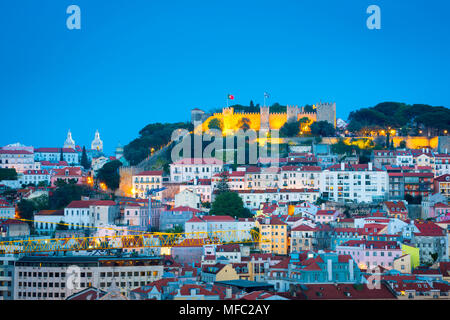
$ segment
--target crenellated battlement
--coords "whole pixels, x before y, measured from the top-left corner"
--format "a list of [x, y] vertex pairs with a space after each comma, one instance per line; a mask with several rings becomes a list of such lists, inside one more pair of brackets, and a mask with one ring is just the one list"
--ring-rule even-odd
[[336, 102], [320, 102], [313, 106], [317, 112], [304, 112], [304, 106], [300, 107], [297, 105], [286, 105], [286, 112], [280, 112], [270, 113], [270, 106], [260, 106], [260, 112], [239, 112], [235, 113], [233, 107], [225, 107], [222, 109], [222, 113], [215, 113], [204, 121], [202, 127], [204, 131], [208, 130], [208, 124], [213, 119], [219, 119], [223, 124], [223, 129], [225, 132], [229, 131], [238, 130], [244, 118], [248, 119], [249, 124], [251, 129], [257, 130], [264, 129], [280, 129], [287, 121], [297, 121], [306, 116], [311, 122], [320, 121], [326, 121], [336, 125]]

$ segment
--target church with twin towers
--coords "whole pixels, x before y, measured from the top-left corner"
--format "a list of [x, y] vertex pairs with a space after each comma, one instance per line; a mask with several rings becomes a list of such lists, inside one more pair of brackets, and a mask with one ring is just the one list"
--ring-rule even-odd
[[219, 120], [222, 126], [222, 131], [227, 132], [231, 132], [239, 129], [242, 123], [246, 122], [250, 128], [257, 131], [262, 130], [276, 130], [281, 128], [285, 123], [298, 121], [303, 118], [308, 118], [309, 122], [308, 125], [318, 121], [325, 121], [336, 127], [336, 103], [323, 103], [321, 102], [313, 105], [313, 112], [306, 112], [305, 107], [301, 107], [290, 105], [286, 105], [286, 112], [271, 112], [270, 106], [260, 106], [260, 112], [235, 112], [233, 107], [227, 107], [223, 108], [221, 113], [207, 114], [202, 110], [198, 108], [191, 110], [191, 120], [193, 124], [197, 124], [202, 123], [202, 131], [208, 130], [210, 122], [214, 119]]

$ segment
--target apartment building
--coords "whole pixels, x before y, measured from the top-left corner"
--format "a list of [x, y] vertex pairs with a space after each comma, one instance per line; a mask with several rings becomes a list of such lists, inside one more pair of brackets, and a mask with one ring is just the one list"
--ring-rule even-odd
[[133, 290], [150, 282], [161, 279], [163, 275], [163, 265], [160, 257], [145, 257], [133, 258], [102, 256], [25, 256], [14, 262], [14, 300], [62, 300], [75, 293], [90, 287], [95, 287], [105, 291], [114, 284], [119, 288], [122, 294], [127, 294], [129, 290]]
[[324, 170], [321, 176], [320, 189], [322, 193], [322, 197], [327, 200], [339, 202], [346, 202], [367, 203], [383, 201], [387, 197], [388, 189], [388, 176], [387, 172], [373, 166], [372, 163], [353, 165], [342, 163], [331, 166]]

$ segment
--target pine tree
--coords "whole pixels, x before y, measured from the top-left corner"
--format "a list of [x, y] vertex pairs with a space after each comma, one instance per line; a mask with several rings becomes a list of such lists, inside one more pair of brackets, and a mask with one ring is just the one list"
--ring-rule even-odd
[[84, 168], [84, 169], [88, 170], [89, 169], [91, 165], [88, 159], [85, 146], [83, 146], [81, 160], [81, 164]]
[[64, 161], [63, 150], [63, 148], [61, 148], [60, 151], [60, 161]]

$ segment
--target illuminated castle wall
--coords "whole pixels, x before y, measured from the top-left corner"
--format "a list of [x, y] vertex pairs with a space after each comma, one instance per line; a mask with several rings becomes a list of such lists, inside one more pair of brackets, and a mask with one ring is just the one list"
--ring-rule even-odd
[[279, 129], [287, 122], [293, 122], [305, 117], [309, 119], [311, 123], [317, 121], [327, 121], [336, 126], [336, 103], [320, 103], [315, 106], [317, 112], [305, 112], [303, 107], [299, 108], [298, 106], [287, 106], [287, 111], [283, 113], [270, 113], [270, 107], [264, 106], [260, 106], [260, 113], [235, 113], [232, 107], [223, 108], [222, 113], [215, 113], [207, 118], [202, 125], [202, 130], [207, 132], [209, 123], [212, 119], [219, 119], [223, 125], [223, 132], [231, 132], [239, 129], [243, 119], [247, 118], [251, 129], [258, 130]]

